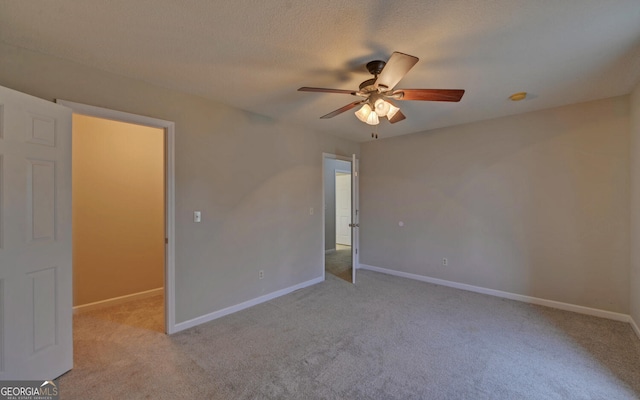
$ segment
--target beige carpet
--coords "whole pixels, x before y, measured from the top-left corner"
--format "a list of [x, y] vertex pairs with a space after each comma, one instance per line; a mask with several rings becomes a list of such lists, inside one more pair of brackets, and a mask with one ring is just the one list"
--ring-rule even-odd
[[325, 254], [325, 271], [349, 282], [352, 282], [352, 261], [351, 246], [336, 244], [336, 251]]
[[388, 400], [427, 399], [640, 399], [640, 342], [628, 324], [541, 307], [360, 270], [356, 286], [328, 274], [327, 281], [168, 337], [157, 330], [161, 325], [161, 297], [80, 316], [75, 319], [75, 368], [60, 379], [61, 399], [381, 399]]

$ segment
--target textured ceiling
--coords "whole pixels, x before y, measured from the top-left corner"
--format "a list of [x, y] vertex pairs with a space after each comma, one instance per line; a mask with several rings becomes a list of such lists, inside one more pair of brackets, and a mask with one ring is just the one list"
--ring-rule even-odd
[[[629, 93], [640, 78], [640, 0], [451, 0], [413, 1], [357, 0], [260, 0], [213, 1], [209, 0], [0, 0], [0, 41], [85, 64], [111, 72], [212, 99], [259, 114], [358, 141], [370, 140], [373, 128], [358, 121], [351, 111], [325, 121], [318, 117], [357, 99], [348, 95], [297, 92], [297, 87], [308, 86], [353, 89], [370, 76], [363, 65], [374, 59], [387, 59], [394, 50], [420, 57], [420, 61], [396, 87], [466, 89], [461, 103], [397, 102], [408, 119], [393, 125], [383, 120], [376, 130], [381, 138]], [[515, 103], [507, 100], [510, 94], [524, 90], [531, 94], [527, 100]]]

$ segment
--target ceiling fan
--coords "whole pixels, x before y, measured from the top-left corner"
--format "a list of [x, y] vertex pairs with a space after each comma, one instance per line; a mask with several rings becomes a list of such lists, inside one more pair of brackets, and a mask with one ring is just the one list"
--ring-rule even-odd
[[361, 121], [371, 125], [378, 125], [380, 117], [386, 117], [392, 124], [407, 118], [391, 100], [445, 101], [450, 102], [458, 102], [466, 91], [459, 89], [394, 89], [398, 83], [419, 60], [417, 57], [398, 52], [394, 52], [386, 63], [380, 60], [375, 60], [366, 64], [366, 68], [375, 77], [360, 83], [358, 91], [309, 87], [300, 87], [298, 91], [346, 94], [365, 98], [349, 104], [321, 117], [323, 119], [331, 118], [358, 106], [363, 105], [355, 114]]

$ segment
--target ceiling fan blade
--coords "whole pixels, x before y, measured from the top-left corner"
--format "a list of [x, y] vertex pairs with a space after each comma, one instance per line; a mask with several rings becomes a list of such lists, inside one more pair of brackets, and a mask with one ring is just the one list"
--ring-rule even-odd
[[342, 113], [352, 109], [359, 105], [363, 103], [367, 100], [361, 100], [363, 101], [358, 101], [351, 103], [336, 110], [332, 112], [321, 117], [320, 118], [322, 119], [326, 119], [334, 117]]
[[391, 97], [397, 100], [408, 100], [431, 101], [459, 102], [464, 94], [466, 90], [456, 89], [401, 89], [394, 91]]
[[332, 93], [356, 95], [356, 92], [351, 90], [332, 89], [326, 88], [306, 87], [302, 87], [298, 89], [298, 91], [315, 92]]
[[377, 86], [382, 86], [388, 89], [393, 89], [396, 85], [406, 74], [419, 60], [417, 57], [398, 52], [394, 52], [389, 59], [381, 72], [378, 76], [375, 85]]
[[390, 123], [393, 124], [395, 123], [403, 120], [406, 119], [405, 115], [399, 110], [398, 110], [395, 115], [391, 118], [389, 120]]

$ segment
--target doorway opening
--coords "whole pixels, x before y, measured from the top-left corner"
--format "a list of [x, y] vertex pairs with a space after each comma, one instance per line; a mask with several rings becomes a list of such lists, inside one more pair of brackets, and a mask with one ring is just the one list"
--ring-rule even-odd
[[324, 153], [323, 164], [324, 238], [324, 276], [328, 273], [348, 282], [355, 283], [354, 264], [353, 266], [354, 254], [357, 250], [357, 239], [354, 241], [354, 203], [353, 199], [354, 189], [353, 184], [354, 180], [352, 160]]
[[335, 190], [330, 209], [335, 213], [335, 232], [332, 249], [325, 256], [325, 271], [349, 282], [352, 282], [352, 257], [351, 217], [351, 172], [343, 170], [335, 169], [333, 182]]
[[73, 168], [73, 273], [74, 313], [96, 313], [108, 319], [130, 314], [122, 321], [126, 324], [168, 333], [175, 332], [174, 267], [174, 188], [173, 161], [174, 126], [172, 122], [65, 101], [57, 100], [73, 110]]
[[163, 295], [164, 291], [164, 214], [164, 133], [162, 129], [73, 113], [72, 137], [73, 259], [73, 305], [76, 313], [93, 312], [96, 318], [105, 317], [112, 318], [114, 314], [140, 314], [133, 317], [126, 315], [131, 324], [138, 324], [157, 331], [164, 331]]

